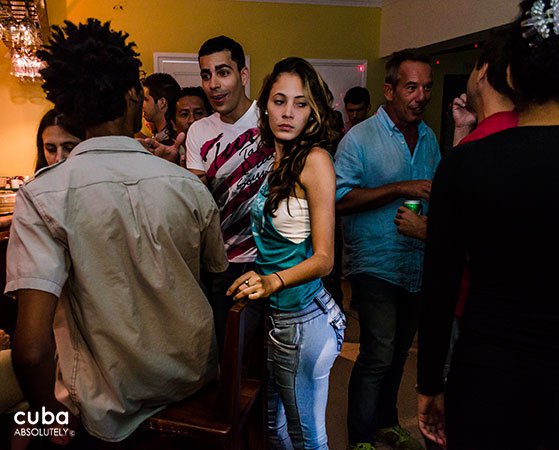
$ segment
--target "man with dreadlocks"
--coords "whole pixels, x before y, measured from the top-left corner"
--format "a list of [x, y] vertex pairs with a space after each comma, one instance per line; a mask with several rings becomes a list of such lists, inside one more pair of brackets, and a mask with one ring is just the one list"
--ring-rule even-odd
[[[19, 191], [8, 251], [9, 264], [6, 291], [16, 294], [20, 307], [12, 358], [18, 379], [33, 410], [77, 415], [91, 440], [120, 441], [128, 437], [142, 421], [170, 403], [188, 396], [217, 375], [216, 347], [211, 309], [199, 284], [201, 266], [213, 272], [227, 269], [217, 207], [210, 194], [195, 175], [146, 151], [132, 136], [140, 129], [143, 95], [139, 77], [139, 62], [133, 43], [126, 43], [128, 34], [111, 30], [109, 24], [90, 19], [79, 26], [67, 21], [63, 27], [54, 27], [50, 44], [39, 55], [48, 65], [42, 72], [46, 94], [60, 112], [85, 128], [87, 140], [76, 147], [65, 161], [46, 169]], [[55, 338], [58, 361], [55, 378]]]

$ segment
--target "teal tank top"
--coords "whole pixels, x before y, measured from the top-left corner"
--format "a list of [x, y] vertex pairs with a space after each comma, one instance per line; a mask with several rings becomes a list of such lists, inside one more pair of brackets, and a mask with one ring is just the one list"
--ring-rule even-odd
[[[261, 187], [252, 205], [251, 213], [252, 231], [258, 251], [256, 261], [257, 272], [262, 275], [269, 275], [290, 268], [307, 259], [313, 254], [312, 243], [310, 233], [305, 240], [296, 244], [279, 233], [272, 221], [272, 217], [264, 212], [264, 206], [269, 185], [265, 182]], [[304, 284], [283, 289], [270, 296], [270, 306], [275, 309], [288, 312], [301, 311], [311, 304], [314, 298], [323, 288], [322, 282], [319, 278]]]

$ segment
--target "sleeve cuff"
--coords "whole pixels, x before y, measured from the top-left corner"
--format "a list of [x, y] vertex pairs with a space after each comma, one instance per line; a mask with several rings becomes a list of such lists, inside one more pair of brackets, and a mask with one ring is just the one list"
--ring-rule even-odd
[[340, 201], [340, 200], [348, 194], [354, 188], [347, 187], [343, 187], [336, 190], [336, 202]]
[[15, 294], [16, 291], [23, 289], [32, 289], [47, 292], [59, 297], [62, 291], [63, 286], [51, 281], [35, 278], [29, 277], [27, 278], [20, 278], [16, 280], [10, 281], [6, 284], [4, 293], [7, 295]]

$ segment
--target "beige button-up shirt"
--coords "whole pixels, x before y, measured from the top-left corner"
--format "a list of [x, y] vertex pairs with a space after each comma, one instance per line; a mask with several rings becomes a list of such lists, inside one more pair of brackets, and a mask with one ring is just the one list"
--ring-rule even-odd
[[212, 272], [224, 271], [227, 266], [217, 207], [206, 187], [186, 170], [152, 155], [133, 139], [125, 137], [91, 138], [78, 145], [66, 161], [46, 169], [18, 192], [8, 251], [7, 292], [28, 289], [42, 290], [60, 297], [55, 322], [55, 335], [59, 361], [56, 394], [72, 411], [79, 414], [84, 425], [91, 434], [105, 440], [116, 441], [124, 439], [145, 419], [169, 403], [187, 397], [217, 375], [217, 358], [211, 308], [199, 284], [201, 266]]

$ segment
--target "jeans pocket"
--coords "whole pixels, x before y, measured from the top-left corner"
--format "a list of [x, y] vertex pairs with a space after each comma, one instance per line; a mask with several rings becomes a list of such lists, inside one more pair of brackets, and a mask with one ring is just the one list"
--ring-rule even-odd
[[273, 327], [269, 332], [269, 362], [272, 362], [274, 368], [273, 370], [276, 383], [281, 386], [289, 386], [289, 383], [285, 377], [286, 374], [295, 374], [298, 366], [300, 346], [299, 337], [299, 328], [295, 325], [288, 327]]
[[338, 352], [341, 351], [344, 339], [345, 330], [346, 326], [346, 318], [343, 312], [336, 307], [339, 310], [334, 315], [332, 319], [330, 319], [330, 324], [333, 328], [335, 332], [337, 340], [337, 346]]
[[299, 333], [297, 325], [291, 327], [273, 327], [269, 332], [269, 337], [273, 344], [281, 348], [289, 350], [298, 350]]

